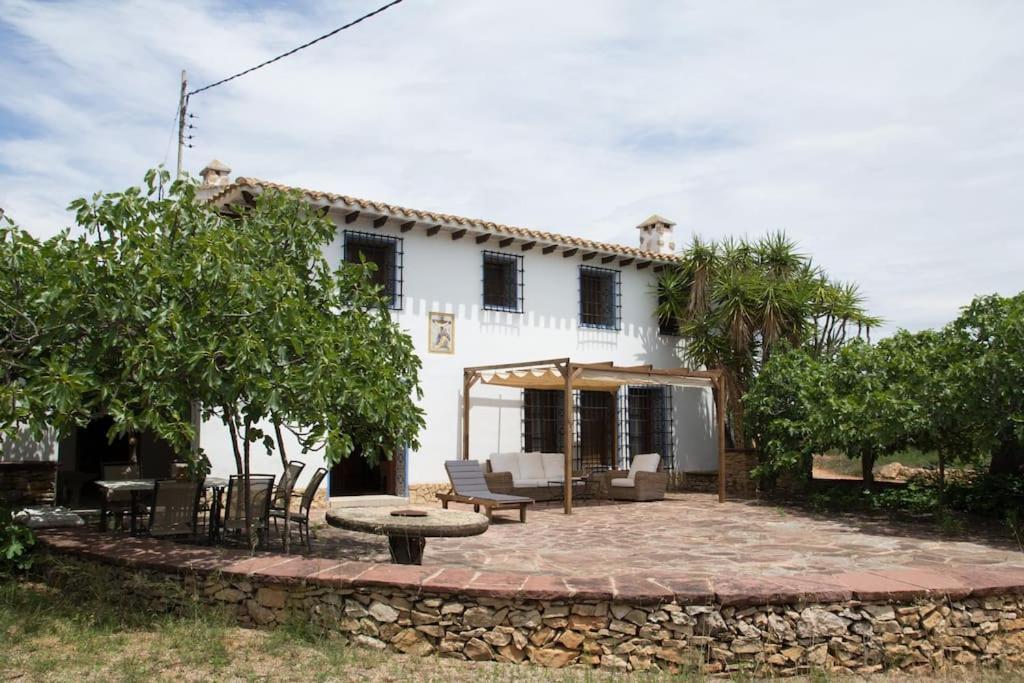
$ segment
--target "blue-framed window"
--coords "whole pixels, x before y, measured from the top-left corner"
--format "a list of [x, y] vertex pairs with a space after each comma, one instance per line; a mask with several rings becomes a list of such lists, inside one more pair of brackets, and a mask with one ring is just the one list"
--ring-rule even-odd
[[483, 294], [482, 305], [485, 310], [490, 310], [519, 313], [523, 313], [523, 260], [523, 256], [519, 255], [490, 251], [482, 251], [482, 290]]
[[403, 242], [401, 238], [357, 231], [345, 230], [344, 235], [344, 260], [351, 263], [372, 262], [377, 266], [372, 278], [377, 285], [381, 286], [385, 295], [390, 301], [389, 307], [394, 310], [401, 310], [403, 295]]
[[617, 330], [621, 329], [621, 271], [589, 266], [579, 266], [579, 326], [585, 327]]

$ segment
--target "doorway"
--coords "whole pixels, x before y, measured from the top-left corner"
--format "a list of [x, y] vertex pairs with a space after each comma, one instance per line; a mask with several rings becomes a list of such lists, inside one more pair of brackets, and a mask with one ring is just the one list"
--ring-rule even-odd
[[612, 469], [616, 468], [616, 393], [604, 391], [579, 391], [577, 395], [577, 433], [576, 454], [574, 458], [574, 469], [588, 471], [605, 468]]
[[[133, 455], [132, 437], [126, 434], [109, 441], [108, 432], [114, 423], [111, 417], [102, 417], [91, 420], [85, 427], [78, 427], [72, 435], [61, 443], [58, 453], [58, 503], [81, 507], [94, 507], [99, 505], [99, 490], [90, 483], [101, 478], [104, 465], [132, 462]], [[157, 479], [170, 478], [175, 451], [167, 442], [146, 431], [134, 435], [134, 455], [142, 478]]]
[[362, 447], [356, 447], [350, 455], [331, 468], [329, 478], [329, 497], [375, 495], [396, 495], [396, 456], [389, 459], [380, 458], [372, 465], [364, 456]]

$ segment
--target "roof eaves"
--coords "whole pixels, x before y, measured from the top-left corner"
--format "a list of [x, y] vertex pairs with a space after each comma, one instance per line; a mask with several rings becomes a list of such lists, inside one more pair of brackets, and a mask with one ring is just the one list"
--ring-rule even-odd
[[250, 177], [237, 177], [234, 183], [227, 185], [209, 198], [210, 202], [226, 202], [233, 191], [245, 188], [264, 190], [270, 189], [287, 192], [298, 192], [306, 198], [332, 206], [339, 204], [351, 210], [371, 211], [381, 216], [411, 219], [455, 230], [469, 228], [484, 232], [536, 242], [543, 247], [550, 245], [582, 249], [608, 255], [614, 255], [658, 263], [676, 263], [680, 259], [677, 255], [655, 253], [624, 245], [594, 241], [584, 238], [502, 224], [491, 221], [403, 207], [339, 194], [296, 187]]

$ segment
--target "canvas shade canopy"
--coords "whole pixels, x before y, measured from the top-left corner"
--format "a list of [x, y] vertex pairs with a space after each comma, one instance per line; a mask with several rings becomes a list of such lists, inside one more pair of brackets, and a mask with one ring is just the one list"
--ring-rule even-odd
[[[724, 385], [721, 370], [657, 369], [649, 365], [627, 366], [615, 366], [613, 362], [591, 363], [574, 363], [568, 357], [527, 362], [468, 367], [464, 369], [462, 458], [469, 459], [470, 391], [476, 383], [525, 389], [563, 390], [565, 403], [563, 434], [573, 434], [574, 413], [572, 406], [572, 391], [576, 389], [595, 391], [615, 391], [622, 386], [649, 385], [711, 389], [714, 394], [718, 449], [719, 501], [725, 501], [724, 467], [725, 457]], [[565, 439], [564, 511], [568, 515], [572, 510], [572, 439]]]

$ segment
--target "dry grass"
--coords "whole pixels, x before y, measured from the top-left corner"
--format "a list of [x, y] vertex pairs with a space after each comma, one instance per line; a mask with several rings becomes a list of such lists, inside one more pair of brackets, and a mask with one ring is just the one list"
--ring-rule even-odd
[[[815, 477], [822, 477], [837, 476], [861, 479], [861, 461], [857, 459], [852, 459], [840, 453], [829, 453], [814, 456]], [[875, 463], [875, 472], [885, 465], [896, 462], [908, 467], [916, 468], [933, 467], [938, 467], [938, 455], [933, 452], [924, 452], [914, 449], [909, 449], [901, 453], [879, 456]]]
[[[372, 682], [413, 681], [420, 683], [467, 683], [480, 681], [593, 682], [619, 680], [623, 677], [582, 667], [556, 671], [529, 666], [462, 662], [433, 657], [416, 658], [350, 647], [300, 622], [268, 633], [233, 627], [229, 615], [205, 609], [182, 615], [153, 614], [140, 611], [103, 587], [103, 575], [82, 576], [74, 599], [41, 584], [0, 581], [0, 681], [368, 681]], [[961, 671], [915, 678], [893, 675], [872, 678], [881, 682], [918, 680], [939, 683], [968, 680], [985, 682], [1024, 681], [1024, 669], [1009, 671]], [[634, 674], [631, 681], [696, 681], [704, 679], [696, 673], [672, 674]], [[817, 673], [801, 680], [816, 683], [850, 680]]]

